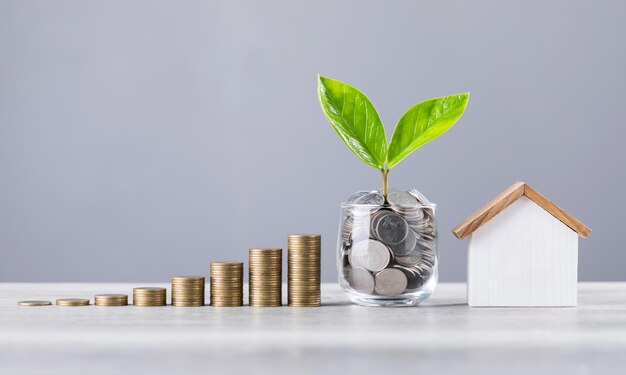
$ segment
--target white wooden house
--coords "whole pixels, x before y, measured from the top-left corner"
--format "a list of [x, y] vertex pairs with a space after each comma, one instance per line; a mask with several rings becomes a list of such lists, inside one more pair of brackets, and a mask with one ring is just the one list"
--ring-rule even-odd
[[583, 224], [551, 202], [528, 185], [522, 182], [517, 182], [477, 211], [453, 229], [454, 235], [460, 239], [469, 238], [468, 253], [468, 305], [473, 306], [577, 306], [577, 296], [578, 237], [587, 237], [592, 231]]

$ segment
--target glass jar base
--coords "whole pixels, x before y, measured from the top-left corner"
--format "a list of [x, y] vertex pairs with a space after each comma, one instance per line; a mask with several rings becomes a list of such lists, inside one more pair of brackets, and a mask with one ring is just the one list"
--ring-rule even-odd
[[420, 293], [416, 293], [409, 296], [387, 297], [377, 297], [361, 295], [354, 295], [350, 296], [350, 300], [354, 303], [358, 305], [370, 307], [402, 307], [415, 306], [428, 298], [432, 294], [425, 291]]

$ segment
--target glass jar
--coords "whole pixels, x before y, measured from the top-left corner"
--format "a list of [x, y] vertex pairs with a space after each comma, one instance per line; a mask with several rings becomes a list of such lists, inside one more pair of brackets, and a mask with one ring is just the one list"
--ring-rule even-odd
[[[435, 204], [431, 203], [416, 190], [390, 193], [386, 199], [377, 192], [369, 192], [370, 199], [351, 199], [341, 205], [341, 214], [338, 240], [337, 261], [339, 282], [353, 303], [366, 306], [399, 306], [416, 305], [430, 296], [436, 287], [438, 276], [438, 262], [437, 229], [435, 218]], [[371, 199], [371, 194], [377, 195], [376, 199]]]

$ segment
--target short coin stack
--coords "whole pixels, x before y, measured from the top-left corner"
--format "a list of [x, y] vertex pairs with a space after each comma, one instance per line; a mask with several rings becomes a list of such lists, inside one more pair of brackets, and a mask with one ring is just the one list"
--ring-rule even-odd
[[288, 302], [289, 306], [302, 307], [313, 307], [320, 306], [321, 301], [320, 284], [321, 241], [321, 240], [321, 235], [288, 235]]
[[90, 303], [89, 299], [75, 298], [62, 298], [56, 300], [56, 305], [59, 306], [86, 306], [90, 304]]
[[250, 306], [263, 307], [274, 307], [281, 306], [282, 298], [282, 249], [276, 248], [253, 248], [249, 250], [249, 302]]
[[230, 307], [243, 305], [243, 262], [212, 262], [210, 265], [210, 305], [217, 307]]
[[166, 289], [157, 287], [138, 287], [133, 289], [133, 305], [138, 306], [166, 306]]
[[95, 305], [100, 306], [124, 306], [128, 305], [128, 296], [125, 294], [100, 294], [95, 296]]
[[172, 304], [173, 306], [184, 307], [196, 307], [204, 305], [205, 293], [205, 278], [201, 276], [179, 276], [171, 278]]

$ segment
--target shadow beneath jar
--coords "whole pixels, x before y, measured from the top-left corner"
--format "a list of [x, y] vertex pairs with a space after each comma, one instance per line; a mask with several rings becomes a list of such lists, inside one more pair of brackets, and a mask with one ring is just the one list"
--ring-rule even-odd
[[345, 306], [356, 305], [349, 301], [331, 301], [329, 302], [324, 302], [320, 305], [323, 307], [325, 306], [330, 307], [341, 306]]

